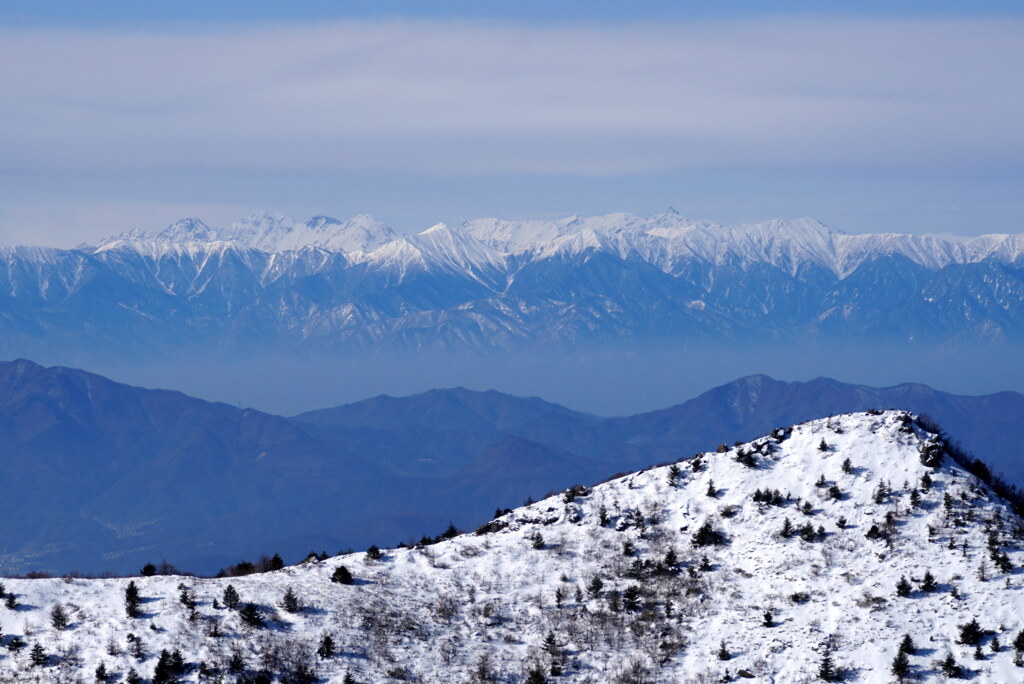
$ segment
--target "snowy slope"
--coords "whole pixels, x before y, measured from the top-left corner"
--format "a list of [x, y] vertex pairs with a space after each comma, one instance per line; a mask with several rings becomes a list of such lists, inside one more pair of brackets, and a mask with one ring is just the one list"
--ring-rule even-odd
[[[88, 679], [100, 663], [123, 675], [130, 667], [149, 677], [161, 649], [179, 649], [188, 663], [223, 668], [236, 651], [250, 673], [265, 667], [278, 676], [306, 662], [326, 681], [386, 682], [523, 681], [531, 669], [563, 668], [550, 682], [683, 682], [732, 681], [738, 676], [766, 682], [814, 681], [826, 651], [850, 681], [891, 681], [889, 669], [901, 637], [909, 633], [918, 649], [909, 659], [917, 677], [939, 682], [938, 662], [950, 654], [979, 682], [1016, 682], [1024, 676], [1009, 645], [1024, 627], [1024, 582], [1019, 570], [1001, 572], [991, 560], [1004, 554], [1015, 568], [1024, 564], [1021, 521], [986, 486], [944, 455], [934, 468], [922, 464], [921, 451], [933, 439], [907, 413], [850, 414], [811, 422], [682, 464], [674, 487], [664, 465], [504, 513], [479, 531], [422, 547], [387, 550], [379, 561], [356, 552], [264, 574], [218, 580], [175, 577], [134, 578], [143, 598], [141, 618], [126, 619], [123, 598], [128, 579], [5, 579], [20, 608], [0, 610], [5, 641], [19, 636], [28, 646], [0, 660], [0, 670], [10, 681], [72, 681], [76, 673]], [[238, 613], [217, 604], [230, 583], [245, 601], [261, 605], [268, 622], [264, 630], [244, 625]], [[975, 659], [973, 647], [958, 644], [959, 628], [975, 617], [983, 629], [981, 659]], [[695, 534], [706, 522], [722, 535], [723, 545], [696, 546]], [[58, 602], [71, 615], [69, 628], [56, 633], [47, 617]], [[307, 607], [296, 613], [278, 607], [289, 587]], [[797, 528], [810, 524], [813, 538], [779, 535], [787, 518]], [[753, 501], [756, 491], [777, 490], [786, 499], [775, 506]], [[334, 639], [336, 655], [320, 659], [313, 654], [325, 634]], [[32, 668], [29, 650], [37, 643], [52, 655], [46, 664]], [[330, 581], [338, 566], [345, 566], [357, 579], [351, 586]], [[182, 586], [197, 599], [193, 620], [179, 598]], [[129, 633], [143, 640], [141, 661], [130, 653]], [[902, 576], [913, 584], [909, 597], [898, 597], [895, 586]], [[934, 592], [919, 589], [926, 570], [938, 580]], [[632, 607], [624, 596], [633, 585], [639, 589]], [[873, 524], [890, 538], [867, 538]], [[736, 460], [741, 452], [752, 457], [749, 467]], [[716, 657], [724, 641], [729, 660]], [[664, 565], [671, 549], [679, 563]], [[194, 669], [183, 680], [197, 681]]]

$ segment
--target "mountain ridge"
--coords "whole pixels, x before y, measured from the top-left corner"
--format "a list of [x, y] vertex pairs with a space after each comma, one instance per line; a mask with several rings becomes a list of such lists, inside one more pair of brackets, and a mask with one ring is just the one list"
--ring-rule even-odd
[[[484, 681], [636, 684], [657, 681], [888, 681], [892, 675], [939, 682], [951, 676], [997, 682], [1016, 681], [1024, 667], [1024, 606], [1017, 569], [1024, 563], [1024, 522], [925, 425], [905, 411], [870, 411], [808, 421], [682, 462], [632, 472], [592, 486], [579, 486], [511, 510], [500, 510], [473, 534], [453, 530], [409, 546], [310, 558], [299, 565], [269, 572], [213, 579], [169, 575], [112, 579], [8, 579], [4, 584], [14, 609], [0, 614], [4, 634], [25, 644], [0, 661], [0, 677], [91, 676], [100, 665], [118, 676], [167, 672], [185, 682], [226, 675], [295, 681]], [[52, 619], [27, 624], [37, 612]]]
[[[660, 411], [615, 418], [588, 415], [539, 399], [462, 389], [438, 390], [403, 398], [383, 397], [288, 418], [198, 399], [176, 392], [137, 388], [71, 368], [45, 368], [26, 360], [0, 364], [0, 495], [8, 515], [20, 522], [0, 531], [0, 569], [10, 573], [32, 570], [126, 571], [165, 557], [180, 566], [205, 573], [272, 550], [292, 560], [312, 548], [338, 549], [383, 540], [411, 540], [451, 522], [474, 527], [497, 506], [508, 507], [532, 496], [686, 456], [822, 414], [914, 404], [945, 426], [969, 450], [986, 457], [995, 471], [1018, 485], [1024, 481], [1019, 445], [1024, 442], [1024, 396], [1013, 394], [961, 398], [925, 388], [893, 393], [829, 381], [789, 384], [758, 375], [715, 388], [687, 402]], [[61, 506], [41, 505], [40, 493]]]

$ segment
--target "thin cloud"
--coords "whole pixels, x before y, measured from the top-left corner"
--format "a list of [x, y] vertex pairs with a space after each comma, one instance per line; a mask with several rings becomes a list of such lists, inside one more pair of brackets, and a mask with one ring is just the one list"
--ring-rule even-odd
[[710, 22], [684, 25], [540, 26], [456, 22], [356, 21], [303, 26], [182, 30], [163, 33], [30, 29], [0, 31], [0, 142], [2, 171], [74, 172], [177, 169], [362, 170], [457, 174], [623, 174], [687, 168], [840, 166], [906, 168], [934, 165], [1021, 164], [1024, 141], [1020, 120], [1024, 94], [1018, 72], [1024, 57], [1021, 19], [897, 20], [778, 19], [766, 22]]

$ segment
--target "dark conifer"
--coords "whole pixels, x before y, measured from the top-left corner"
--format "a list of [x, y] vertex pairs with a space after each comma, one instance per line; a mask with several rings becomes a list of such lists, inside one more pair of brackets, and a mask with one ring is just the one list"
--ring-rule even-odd
[[140, 614], [139, 608], [141, 604], [141, 598], [137, 587], [134, 581], [130, 581], [125, 590], [125, 607], [126, 613], [129, 618], [137, 618]]
[[36, 643], [32, 648], [30, 652], [30, 661], [33, 666], [34, 667], [44, 666], [48, 659], [48, 655], [40, 644]]
[[912, 590], [912, 586], [905, 576], [901, 576], [900, 580], [896, 583], [896, 594], [901, 597], [906, 597], [910, 596]]
[[932, 592], [936, 590], [937, 586], [936, 580], [930, 571], [926, 571], [920, 586], [921, 590], [925, 592]]
[[353, 583], [353, 578], [348, 569], [344, 566], [338, 566], [333, 573], [331, 578], [332, 582], [349, 585]]
[[899, 651], [910, 655], [914, 655], [916, 651], [915, 645], [909, 634], [905, 634], [899, 645]]
[[229, 585], [224, 590], [222, 600], [225, 606], [229, 609], [233, 610], [237, 608], [240, 602], [240, 597], [233, 585]]
[[333, 640], [331, 636], [325, 634], [322, 639], [319, 647], [317, 651], [318, 656], [323, 659], [327, 659], [333, 657], [335, 649]]
[[983, 633], [977, 619], [973, 619], [965, 624], [960, 626], [959, 630], [960, 634], [960, 643], [971, 646], [975, 646], [980, 643]]
[[718, 651], [716, 655], [719, 660], [726, 661], [731, 658], [731, 654], [728, 649], [725, 640], [722, 640]]
[[906, 652], [899, 650], [891, 665], [891, 672], [898, 681], [902, 681], [909, 677], [910, 673], [910, 665], [909, 658]]

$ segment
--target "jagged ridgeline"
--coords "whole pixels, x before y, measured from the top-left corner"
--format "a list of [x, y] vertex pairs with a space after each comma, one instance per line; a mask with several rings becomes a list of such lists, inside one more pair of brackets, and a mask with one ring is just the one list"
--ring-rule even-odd
[[5, 579], [1, 676], [7, 681], [229, 681], [593, 682], [846, 681], [890, 681], [908, 676], [931, 682], [958, 675], [988, 682], [1022, 682], [1024, 643], [1024, 524], [1005, 497], [1018, 494], [951, 449], [933, 429], [904, 411], [874, 411], [832, 417], [776, 430], [765, 437], [587, 487], [581, 486], [519, 509], [504, 511], [472, 533], [447, 532], [414, 548], [378, 549], [321, 559], [263, 574], [218, 579], [160, 576], [114, 579]]
[[622, 214], [551, 221], [472, 220], [461, 226], [438, 225], [418, 234], [400, 235], [366, 215], [343, 222], [319, 216], [300, 223], [275, 214], [257, 215], [222, 229], [191, 218], [154, 233], [134, 231], [74, 249], [0, 248], [0, 353], [9, 356], [46, 354], [62, 361], [180, 358], [181, 354], [209, 354], [222, 359], [234, 353], [301, 349], [310, 353], [350, 351], [578, 349], [618, 345], [623, 341], [698, 345], [832, 340], [926, 344], [1001, 340], [1019, 344], [1024, 337], [1021, 282], [1024, 278], [1024, 235], [990, 235], [960, 240], [928, 236], [882, 234], [848, 235], [810, 219], [727, 226], [690, 220], [670, 211], [648, 218]]

